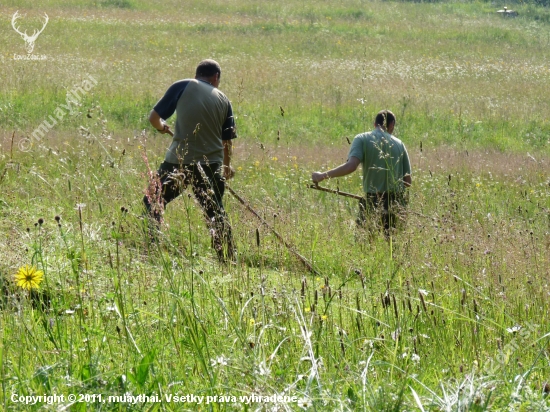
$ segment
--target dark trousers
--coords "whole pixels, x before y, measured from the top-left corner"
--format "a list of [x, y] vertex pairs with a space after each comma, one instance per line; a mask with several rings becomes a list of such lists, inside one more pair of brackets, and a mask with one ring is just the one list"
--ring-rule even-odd
[[368, 216], [375, 216], [380, 218], [380, 226], [383, 227], [385, 235], [389, 235], [390, 228], [396, 228], [399, 213], [406, 204], [405, 196], [403, 194], [389, 193], [383, 192], [385, 193], [368, 193], [365, 198], [360, 199], [359, 204], [359, 214], [357, 222], [360, 226], [364, 226]]
[[156, 222], [160, 224], [163, 212], [167, 204], [176, 198], [190, 185], [196, 198], [200, 205], [207, 220], [207, 224], [212, 236], [212, 244], [221, 260], [225, 260], [225, 256], [232, 258], [234, 253], [232, 233], [222, 201], [225, 189], [225, 180], [222, 175], [222, 169], [220, 164], [197, 165], [181, 165], [164, 162], [160, 165], [157, 174], [157, 178], [150, 186], [143, 200], [146, 209], [149, 215], [154, 218]]

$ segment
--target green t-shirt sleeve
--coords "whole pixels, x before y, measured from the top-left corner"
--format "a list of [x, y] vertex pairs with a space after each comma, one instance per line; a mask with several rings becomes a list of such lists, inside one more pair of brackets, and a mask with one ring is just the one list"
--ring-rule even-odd
[[363, 146], [363, 140], [360, 135], [356, 135], [351, 145], [348, 156], [348, 161], [351, 157], [355, 157], [358, 158], [361, 162], [362, 163], [364, 159]]

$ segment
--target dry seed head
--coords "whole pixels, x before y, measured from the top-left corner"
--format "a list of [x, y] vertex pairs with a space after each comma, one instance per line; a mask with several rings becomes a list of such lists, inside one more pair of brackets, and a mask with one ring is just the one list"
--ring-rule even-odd
[[392, 294], [392, 298], [393, 302], [394, 311], [396, 319], [398, 319], [399, 315], [398, 317], [398, 310], [396, 302], [395, 295]]

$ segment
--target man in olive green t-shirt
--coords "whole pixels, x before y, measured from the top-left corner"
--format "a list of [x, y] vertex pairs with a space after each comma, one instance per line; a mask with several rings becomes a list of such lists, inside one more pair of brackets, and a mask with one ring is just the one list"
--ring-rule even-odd
[[[192, 187], [195, 196], [204, 212], [212, 239], [212, 243], [221, 261], [234, 260], [235, 256], [231, 226], [223, 206], [223, 197], [225, 189], [225, 181], [234, 176], [234, 170], [231, 166], [232, 148], [232, 140], [237, 137], [234, 118], [230, 101], [218, 88], [221, 77], [221, 66], [215, 61], [207, 58], [197, 65], [195, 79], [185, 79], [173, 83], [151, 111], [149, 118], [151, 125], [163, 134], [167, 133], [173, 136], [172, 142], [166, 153], [165, 160], [160, 166], [156, 175], [151, 181], [143, 200], [147, 213], [151, 217], [152, 239], [156, 237], [155, 229], [160, 227], [164, 210], [167, 204], [179, 196], [188, 186]], [[164, 121], [176, 113], [175, 134]]]
[[382, 209], [383, 224], [387, 235], [390, 227], [395, 227], [395, 215], [392, 211], [392, 206], [398, 203], [404, 204], [404, 189], [412, 184], [410, 160], [407, 151], [403, 142], [391, 134], [394, 130], [396, 119], [394, 114], [388, 110], [383, 110], [378, 113], [375, 119], [373, 131], [357, 135], [352, 143], [346, 163], [323, 173], [315, 171], [312, 175], [312, 181], [316, 184], [328, 178], [345, 176], [355, 171], [361, 162], [363, 169], [363, 189], [367, 197], [360, 202], [360, 210], [359, 223], [364, 223], [366, 210]]

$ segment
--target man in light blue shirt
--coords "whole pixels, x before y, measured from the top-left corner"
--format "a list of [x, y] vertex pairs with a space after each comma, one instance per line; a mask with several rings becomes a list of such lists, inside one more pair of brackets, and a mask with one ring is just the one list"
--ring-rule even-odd
[[376, 115], [373, 131], [356, 135], [350, 149], [347, 162], [324, 173], [316, 172], [312, 173], [312, 180], [316, 184], [328, 178], [333, 178], [347, 175], [355, 171], [360, 163], [362, 164], [363, 172], [363, 187], [366, 197], [360, 203], [359, 223], [364, 223], [366, 211], [381, 210], [384, 228], [387, 235], [390, 227], [395, 227], [396, 220], [394, 206], [398, 204], [404, 205], [405, 193], [405, 188], [410, 186], [412, 182], [410, 161], [407, 151], [403, 142], [391, 134], [394, 130], [396, 119], [394, 114], [388, 110], [382, 110]]

